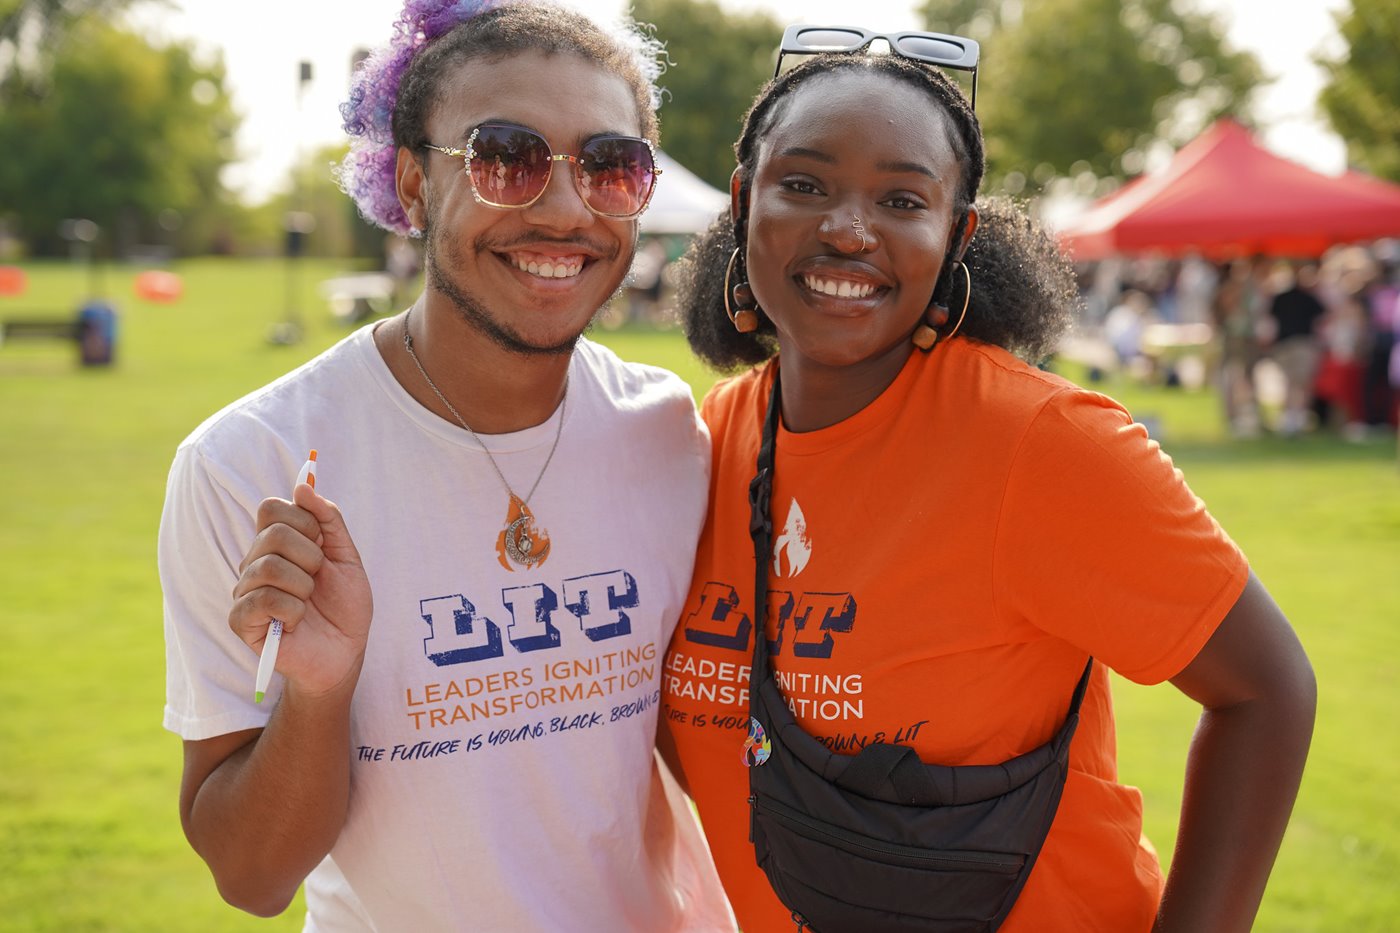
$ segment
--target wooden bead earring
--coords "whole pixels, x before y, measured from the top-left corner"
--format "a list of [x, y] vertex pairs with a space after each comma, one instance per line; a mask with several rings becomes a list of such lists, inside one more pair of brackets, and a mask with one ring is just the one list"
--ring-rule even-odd
[[736, 246], [727, 265], [724, 287], [725, 310], [735, 329], [740, 333], [751, 333], [759, 327], [759, 319], [757, 313], [758, 305], [750, 285], [746, 282], [740, 282], [733, 285], [731, 290], [730, 282], [739, 251]]
[[938, 340], [938, 333], [937, 328], [943, 326], [951, 316], [948, 307], [935, 303], [930, 305], [925, 321], [920, 323], [913, 332], [911, 339], [915, 346], [924, 351], [930, 350]]
[[[947, 323], [950, 317], [949, 307], [935, 302], [930, 305], [926, 320], [916, 327], [910, 339], [918, 349], [927, 351], [933, 347], [939, 338], [937, 329]], [[963, 270], [965, 281], [965, 295], [959, 318], [953, 329], [946, 337], [951, 338], [961, 326], [966, 316], [970, 300], [972, 285], [970, 271], [965, 262], [959, 260], [955, 263]]]

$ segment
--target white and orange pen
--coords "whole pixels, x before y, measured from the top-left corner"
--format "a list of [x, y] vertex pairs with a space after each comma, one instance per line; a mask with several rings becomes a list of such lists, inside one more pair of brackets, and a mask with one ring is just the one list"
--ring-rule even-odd
[[[283, 622], [273, 617], [265, 639], [256, 674], [254, 698], [256, 703], [262, 703], [274, 670], [283, 632]], [[315, 488], [317, 451], [312, 449], [306, 462], [301, 469], [293, 488], [305, 483]]]

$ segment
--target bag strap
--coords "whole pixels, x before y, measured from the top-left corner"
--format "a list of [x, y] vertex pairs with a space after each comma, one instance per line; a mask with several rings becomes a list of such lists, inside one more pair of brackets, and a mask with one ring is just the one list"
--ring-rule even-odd
[[832, 781], [840, 787], [869, 798], [882, 799], [882, 791], [886, 788], [892, 789], [901, 801], [938, 800], [938, 791], [927, 769], [911, 746], [874, 743], [866, 745]]
[[[772, 525], [770, 514], [775, 460], [776, 439], [781, 408], [780, 373], [775, 359], [770, 365], [774, 367], [773, 383], [767, 406], [756, 463], [756, 472], [749, 486], [750, 520], [749, 528], [754, 547], [755, 573], [753, 620], [754, 637], [753, 656], [750, 678], [750, 710], [756, 711], [757, 685], [766, 682], [771, 665], [766, 636], [768, 562], [770, 558]], [[876, 754], [861, 768], [871, 777], [882, 770], [886, 776], [898, 771], [912, 781], [911, 766], [918, 760], [910, 761], [903, 754], [881, 755]], [[1079, 711], [1089, 683], [1094, 659], [1090, 656], [1074, 691], [1062, 731], [1074, 720]]]
[[[928, 767], [917, 755], [913, 748], [906, 746], [874, 743], [867, 745], [831, 778], [834, 783], [845, 789], [873, 799], [885, 799], [890, 788], [903, 803], [926, 806], [935, 801], [945, 801], [958, 794], [952, 787], [939, 785], [940, 776], [952, 774], [952, 769]], [[1050, 743], [1057, 748], [1065, 749], [1077, 726], [1077, 715], [1088, 683], [1093, 661], [1092, 656], [1088, 661], [1074, 692], [1067, 715]], [[959, 767], [956, 773], [965, 775], [973, 768]]]
[[774, 377], [763, 427], [755, 474], [749, 486], [750, 520], [749, 528], [754, 547], [755, 573], [753, 620], [754, 637], [753, 656], [750, 678], [751, 711], [754, 707], [755, 685], [766, 682], [770, 665], [766, 634], [767, 598], [767, 569], [771, 544], [771, 502], [776, 440], [781, 403], [780, 380], [776, 361], [773, 361]]

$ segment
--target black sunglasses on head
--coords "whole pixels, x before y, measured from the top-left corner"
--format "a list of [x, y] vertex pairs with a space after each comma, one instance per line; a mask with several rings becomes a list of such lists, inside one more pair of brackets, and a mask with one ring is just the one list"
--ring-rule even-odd
[[791, 25], [785, 30], [780, 47], [774, 77], [781, 73], [784, 56], [793, 54], [812, 55], [827, 53], [861, 53], [877, 38], [888, 43], [892, 53], [907, 59], [950, 69], [969, 72], [971, 76], [971, 106], [975, 109], [980, 46], [974, 39], [947, 34], [915, 31], [880, 33], [859, 27], [839, 26]]

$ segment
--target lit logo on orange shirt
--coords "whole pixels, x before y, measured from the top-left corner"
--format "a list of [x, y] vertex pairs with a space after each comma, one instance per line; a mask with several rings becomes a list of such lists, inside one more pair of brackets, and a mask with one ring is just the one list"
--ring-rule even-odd
[[[768, 593], [766, 630], [770, 655], [778, 656], [784, 653], [784, 641], [790, 642], [789, 652], [796, 657], [831, 659], [836, 637], [851, 631], [856, 621], [857, 607], [854, 597], [850, 593], [793, 592], [771, 588]], [[749, 653], [751, 649], [752, 621], [740, 606], [739, 591], [732, 584], [710, 580], [701, 589], [696, 607], [682, 619], [685, 640], [694, 643]]]

